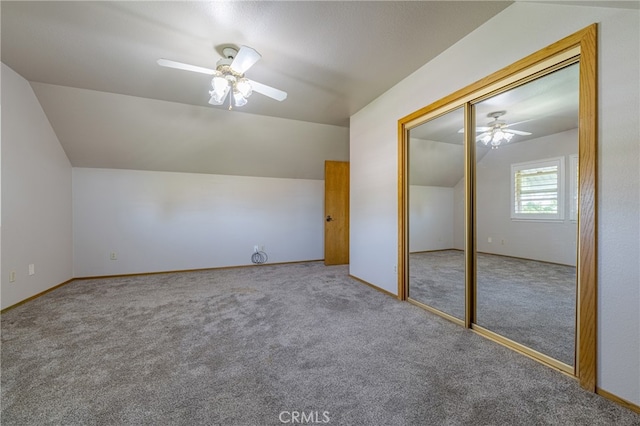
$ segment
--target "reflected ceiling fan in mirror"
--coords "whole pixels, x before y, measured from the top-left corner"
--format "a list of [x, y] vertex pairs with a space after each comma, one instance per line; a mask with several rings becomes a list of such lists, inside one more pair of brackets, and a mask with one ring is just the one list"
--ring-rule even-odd
[[[530, 120], [521, 121], [516, 123], [509, 124], [499, 119], [506, 114], [506, 111], [496, 111], [487, 114], [487, 118], [493, 118], [492, 122], [487, 123], [487, 126], [476, 127], [476, 132], [483, 132], [476, 136], [476, 142], [481, 142], [486, 146], [491, 146], [491, 149], [496, 149], [504, 142], [510, 142], [514, 135], [527, 136], [533, 134], [529, 132], [512, 129], [510, 127]], [[465, 129], [461, 129], [458, 133], [463, 133]]]
[[247, 46], [242, 46], [239, 50], [234, 47], [226, 47], [222, 49], [224, 57], [217, 62], [215, 70], [165, 59], [158, 59], [158, 65], [165, 67], [201, 73], [214, 76], [211, 83], [212, 89], [209, 93], [211, 97], [209, 103], [213, 105], [222, 105], [230, 91], [229, 104], [230, 111], [233, 106], [240, 107], [247, 103], [247, 99], [254, 91], [281, 102], [287, 98], [287, 93], [283, 91], [261, 83], [246, 78], [244, 73], [262, 57], [257, 51]]

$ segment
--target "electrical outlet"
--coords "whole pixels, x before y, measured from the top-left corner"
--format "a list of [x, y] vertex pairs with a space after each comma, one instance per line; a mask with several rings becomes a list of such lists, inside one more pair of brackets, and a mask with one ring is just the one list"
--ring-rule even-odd
[[117, 253], [115, 252], [111, 252], [110, 255], [110, 260], [117, 260]]
[[394, 265], [394, 273], [397, 273], [397, 265]]
[[492, 243], [492, 237], [488, 237], [488, 243]]
[[30, 275], [30, 276], [35, 274], [35, 265], [33, 264], [29, 264], [28, 267], [28, 275]]
[[10, 271], [9, 276], [9, 282], [15, 282], [16, 278], [16, 272], [14, 271]]
[[501, 245], [505, 245], [505, 241], [503, 238], [501, 241]]

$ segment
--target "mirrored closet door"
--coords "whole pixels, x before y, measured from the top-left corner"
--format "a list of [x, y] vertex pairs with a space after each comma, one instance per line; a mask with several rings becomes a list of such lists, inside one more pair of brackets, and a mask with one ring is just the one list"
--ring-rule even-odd
[[569, 366], [574, 366], [575, 350], [577, 230], [577, 177], [579, 85], [579, 64], [575, 63], [476, 103], [473, 109], [476, 128], [475, 205], [476, 235], [475, 324], [501, 336]]
[[438, 116], [416, 126], [409, 131], [409, 185], [408, 189], [409, 211], [408, 229], [409, 233], [409, 299], [463, 322], [465, 318], [465, 218], [465, 157], [464, 134], [464, 108], [461, 107]]
[[551, 366], [576, 376], [584, 389], [595, 390], [596, 364], [596, 221], [597, 71], [596, 50], [597, 28], [594, 24], [510, 65], [399, 120], [399, 297]]

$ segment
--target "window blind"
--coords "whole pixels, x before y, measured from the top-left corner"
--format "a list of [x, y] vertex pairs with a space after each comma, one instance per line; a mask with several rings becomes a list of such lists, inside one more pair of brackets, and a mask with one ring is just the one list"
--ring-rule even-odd
[[552, 166], [518, 170], [515, 172], [515, 212], [518, 214], [541, 214], [558, 215], [558, 166]]

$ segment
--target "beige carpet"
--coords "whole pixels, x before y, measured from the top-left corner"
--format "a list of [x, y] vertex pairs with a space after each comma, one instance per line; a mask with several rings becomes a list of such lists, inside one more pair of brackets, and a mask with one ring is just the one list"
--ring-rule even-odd
[[268, 265], [234, 269], [95, 280], [79, 280], [2, 314], [1, 425], [279, 425], [302, 413], [331, 425], [639, 425], [640, 416], [594, 394], [583, 391], [574, 380], [410, 304], [395, 299], [347, 277], [348, 267], [328, 267], [316, 262], [287, 265]]
[[[476, 324], [570, 365], [574, 365], [576, 308], [576, 276], [575, 267], [503, 256], [479, 253], [477, 257], [478, 283], [476, 292], [477, 300], [477, 311]], [[410, 255], [409, 263], [410, 277], [410, 297], [463, 320], [465, 305], [465, 269], [464, 252], [456, 250], [414, 253]]]

